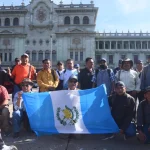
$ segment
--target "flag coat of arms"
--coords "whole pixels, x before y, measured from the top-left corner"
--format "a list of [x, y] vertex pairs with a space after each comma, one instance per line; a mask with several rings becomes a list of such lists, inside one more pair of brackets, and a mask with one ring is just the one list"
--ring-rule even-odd
[[65, 90], [49, 92], [39, 93], [24, 93], [23, 98], [25, 106], [32, 130], [38, 135], [63, 133], [70, 134], [98, 134], [111, 133], [115, 133], [119, 132], [118, 126], [116, 124], [111, 115], [110, 108], [109, 108], [105, 85], [102, 85], [96, 88], [85, 90]]

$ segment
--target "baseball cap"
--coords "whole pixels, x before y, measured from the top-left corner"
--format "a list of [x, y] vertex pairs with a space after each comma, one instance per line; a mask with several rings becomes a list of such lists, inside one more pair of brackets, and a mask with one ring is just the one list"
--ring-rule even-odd
[[148, 92], [150, 92], [150, 86], [149, 86], [145, 89], [144, 94]]
[[115, 87], [116, 87], [120, 86], [125, 87], [125, 86], [124, 82], [120, 81], [119, 80], [116, 84], [115, 82]]
[[104, 58], [102, 58], [101, 57], [100, 62], [103, 61], [107, 62], [108, 61]]
[[28, 78], [26, 78], [22, 80], [21, 85], [25, 83], [27, 83], [31, 85], [32, 87], [34, 83]]
[[29, 58], [29, 55], [26, 53], [24, 53], [21, 57], [25, 56]]
[[19, 58], [15, 58], [15, 62], [17, 62], [21, 60]]
[[74, 67], [75, 68], [79, 68], [81, 66], [79, 64], [75, 64]]
[[59, 61], [57, 62], [57, 66], [62, 65], [63, 65], [63, 62]]
[[122, 60], [123, 61], [121, 58], [118, 62], [118, 64], [122, 64]]
[[141, 60], [137, 60], [136, 64], [143, 64], [143, 61]]
[[78, 81], [78, 80], [77, 76], [73, 75], [71, 76], [70, 77], [68, 81], [71, 81], [73, 79], [77, 81]]

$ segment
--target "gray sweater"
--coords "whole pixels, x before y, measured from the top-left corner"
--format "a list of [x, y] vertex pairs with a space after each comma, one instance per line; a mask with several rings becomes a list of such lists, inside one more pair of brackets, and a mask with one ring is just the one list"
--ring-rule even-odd
[[141, 90], [144, 90], [146, 87], [150, 86], [150, 64], [148, 64], [148, 65], [144, 67], [141, 75], [141, 87], [140, 85]]

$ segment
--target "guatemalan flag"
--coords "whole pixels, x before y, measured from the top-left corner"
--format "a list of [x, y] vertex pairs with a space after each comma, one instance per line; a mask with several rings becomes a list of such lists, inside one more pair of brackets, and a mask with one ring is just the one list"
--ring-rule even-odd
[[111, 115], [110, 108], [109, 108], [105, 85], [98, 86], [100, 87], [87, 90], [65, 90], [49, 92], [39, 93], [24, 93], [23, 96], [25, 106], [32, 130], [38, 135], [64, 133], [68, 134], [69, 133], [74, 134], [78, 133], [83, 134], [98, 134], [111, 133], [115, 133], [119, 132], [118, 126], [116, 124]]

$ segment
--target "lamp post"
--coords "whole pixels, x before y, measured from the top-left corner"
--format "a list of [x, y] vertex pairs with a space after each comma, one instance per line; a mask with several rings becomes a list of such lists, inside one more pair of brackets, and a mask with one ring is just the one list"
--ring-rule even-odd
[[52, 67], [52, 35], [50, 35], [50, 39], [51, 49], [50, 47], [51, 51], [50, 49], [50, 55], [51, 65]]

